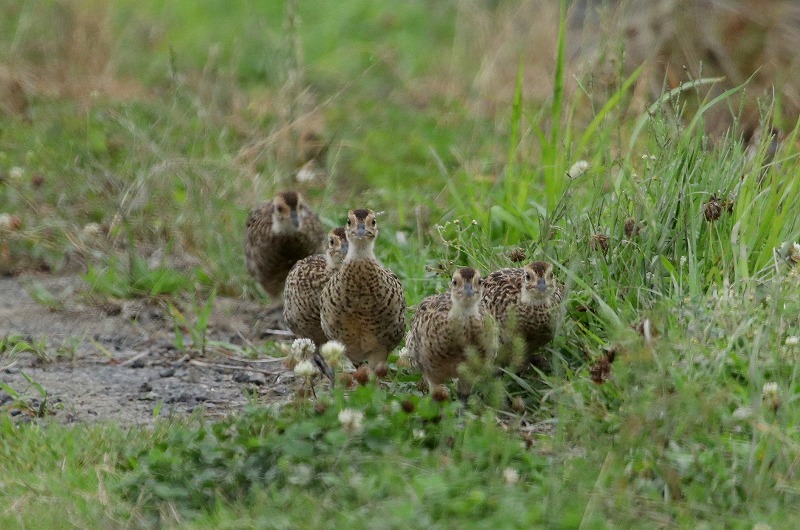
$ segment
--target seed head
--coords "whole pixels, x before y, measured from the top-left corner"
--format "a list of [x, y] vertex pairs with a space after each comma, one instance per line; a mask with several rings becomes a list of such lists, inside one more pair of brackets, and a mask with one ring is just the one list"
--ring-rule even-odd
[[337, 367], [341, 366], [345, 345], [338, 341], [328, 341], [320, 347], [320, 352], [322, 356], [328, 363], [330, 367]]
[[723, 210], [723, 205], [716, 196], [717, 195], [712, 195], [710, 199], [704, 204], [703, 208], [704, 216], [708, 222], [714, 222], [720, 218]]
[[570, 179], [575, 179], [583, 175], [590, 167], [588, 162], [584, 160], [579, 160], [572, 165], [568, 171], [568, 175]]
[[310, 358], [314, 351], [315, 347], [313, 341], [307, 338], [298, 338], [292, 343], [291, 350], [291, 355], [297, 359], [305, 359]]
[[789, 260], [795, 263], [800, 263], [800, 244], [794, 243], [789, 246], [789, 251], [788, 256]]
[[629, 240], [635, 236], [640, 232], [641, 226], [633, 217], [626, 219], [624, 226], [624, 231], [625, 235]]
[[297, 375], [308, 378], [318, 373], [318, 369], [311, 361], [306, 359], [301, 361], [294, 367], [294, 371]]
[[85, 237], [92, 238], [96, 237], [100, 235], [102, 231], [102, 227], [97, 223], [92, 222], [85, 225], [82, 230], [82, 233]]
[[362, 365], [357, 369], [353, 375], [353, 379], [354, 379], [362, 386], [367, 384], [369, 380], [369, 370], [366, 365]]
[[526, 257], [525, 250], [520, 247], [516, 247], [510, 250], [509, 250], [507, 254], [510, 260], [515, 263], [520, 263], [526, 261]]
[[352, 435], [356, 435], [363, 431], [363, 427], [364, 413], [360, 411], [348, 408], [346, 408], [339, 412], [338, 417], [339, 422], [340, 422], [345, 433]]
[[593, 235], [590, 239], [589, 243], [592, 250], [600, 250], [604, 253], [608, 252], [609, 245], [608, 243], [609, 237], [603, 234], [598, 234]]
[[780, 399], [777, 382], [769, 382], [765, 383], [762, 389], [762, 399], [764, 403], [774, 411], [776, 411], [780, 406]]
[[503, 478], [505, 483], [509, 485], [513, 485], [518, 483], [520, 479], [520, 476], [517, 470], [513, 468], [508, 467], [503, 470]]
[[432, 394], [433, 400], [439, 402], [443, 402], [449, 400], [449, 392], [446, 387], [440, 385], [436, 387]]

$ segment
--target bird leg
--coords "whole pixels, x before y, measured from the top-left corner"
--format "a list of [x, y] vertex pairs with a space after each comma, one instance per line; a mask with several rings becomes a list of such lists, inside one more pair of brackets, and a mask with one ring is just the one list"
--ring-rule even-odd
[[334, 371], [327, 362], [321, 354], [318, 347], [317, 347], [312, 357], [312, 361], [319, 371], [329, 379], [331, 384], [331, 388], [334, 388], [335, 384], [335, 375]]

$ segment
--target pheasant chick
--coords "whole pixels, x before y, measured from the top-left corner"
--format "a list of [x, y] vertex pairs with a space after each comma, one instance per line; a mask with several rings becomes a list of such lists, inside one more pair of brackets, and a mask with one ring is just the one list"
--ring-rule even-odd
[[283, 291], [286, 278], [293, 265], [304, 257], [323, 252], [326, 232], [316, 213], [306, 204], [298, 193], [293, 191], [286, 191], [280, 193], [273, 199], [262, 204], [251, 211], [246, 222], [244, 250], [247, 269], [272, 299], [279, 299]]
[[283, 315], [289, 329], [299, 338], [310, 338], [318, 348], [327, 340], [320, 323], [321, 292], [335, 271], [339, 269], [347, 252], [348, 245], [344, 229], [339, 227], [332, 230], [328, 236], [328, 246], [325, 255], [317, 254], [300, 260], [291, 269], [287, 277], [283, 295], [284, 301]]
[[[466, 360], [468, 349], [473, 348], [484, 359], [493, 359], [497, 349], [497, 330], [493, 317], [480, 302], [484, 282], [477, 270], [470, 268], [460, 268], [453, 275], [449, 293], [435, 295], [425, 298], [418, 307], [406, 340], [408, 355], [420, 367], [432, 393], [442, 390], [438, 388], [451, 378], [458, 377], [458, 366]], [[459, 377], [458, 392], [463, 399], [470, 391], [468, 382]]]
[[394, 273], [381, 265], [375, 257], [374, 246], [379, 232], [375, 213], [368, 209], [356, 209], [349, 212], [345, 230], [348, 246], [347, 253], [340, 268], [323, 288], [321, 299], [321, 325], [327, 339], [341, 341], [345, 346], [345, 355], [356, 365], [366, 361], [374, 372], [385, 370], [388, 355], [400, 342], [405, 332], [405, 315], [406, 301], [402, 284]]
[[554, 278], [552, 263], [537, 261], [529, 264], [522, 268], [507, 268], [491, 273], [485, 280], [483, 303], [497, 321], [501, 329], [501, 344], [508, 345], [515, 336], [521, 336], [525, 343], [525, 363], [532, 363], [540, 368], [547, 368], [547, 359], [535, 352], [553, 339], [555, 318], [563, 297], [563, 286]]

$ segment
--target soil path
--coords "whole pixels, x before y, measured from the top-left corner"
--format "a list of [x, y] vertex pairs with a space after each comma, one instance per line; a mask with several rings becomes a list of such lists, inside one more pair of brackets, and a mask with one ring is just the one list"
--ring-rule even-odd
[[[276, 359], [247, 360], [240, 355], [216, 352], [193, 358], [176, 348], [174, 325], [166, 304], [140, 300], [97, 303], [88, 296], [86, 282], [75, 276], [26, 275], [0, 279], [0, 340], [5, 340], [6, 352], [0, 345], [0, 381], [23, 396], [24, 400], [16, 399], [0, 388], [0, 410], [8, 410], [19, 419], [32, 416], [41, 407], [41, 393], [25, 379], [25, 373], [47, 392], [47, 413], [62, 422], [111, 421], [124, 425], [151, 423], [156, 415], [184, 415], [199, 408], [211, 415], [222, 415], [245, 405], [249, 396], [271, 402], [287, 400], [294, 387], [293, 375]], [[208, 339], [246, 347], [263, 342], [266, 330], [282, 327], [278, 312], [265, 310], [262, 304], [235, 299], [217, 298], [208, 328]], [[53, 294], [59, 303], [56, 310], [36, 302], [29, 294], [37, 283]], [[40, 351], [15, 353], [8, 349], [22, 340], [40, 346]]]

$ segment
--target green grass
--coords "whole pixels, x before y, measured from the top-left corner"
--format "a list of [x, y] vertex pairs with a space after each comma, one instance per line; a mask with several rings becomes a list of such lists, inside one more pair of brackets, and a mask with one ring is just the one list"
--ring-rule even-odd
[[[348, 208], [361, 204], [382, 211], [378, 256], [402, 278], [410, 305], [444, 288], [454, 267], [470, 264], [486, 272], [511, 263], [506, 250], [521, 246], [530, 258], [549, 258], [570, 290], [564, 323], [551, 347], [554, 372], [532, 382], [503, 378], [501, 392], [521, 399], [525, 411], [508, 409], [504, 399], [460, 405], [434, 403], [414, 390], [416, 375], [400, 369], [387, 390], [373, 387], [323, 394], [324, 412], [302, 399], [279, 410], [256, 406], [217, 424], [200, 418], [158, 423], [155, 429], [15, 423], [0, 415], [0, 489], [8, 507], [0, 510], [0, 527], [100, 527], [170, 525], [185, 527], [402, 526], [585, 527], [724, 526], [750, 528], [756, 521], [787, 527], [800, 515], [795, 461], [800, 457], [798, 347], [786, 338], [800, 336], [800, 268], [789, 257], [789, 244], [800, 241], [800, 176], [794, 130], [769, 166], [762, 168], [767, 138], [750, 160], [735, 130], [722, 139], [703, 134], [703, 113], [682, 116], [685, 99], [735, 108], [735, 93], [715, 102], [702, 100], [705, 80], [690, 81], [638, 113], [633, 111], [631, 88], [641, 71], [617, 82], [617, 91], [568, 97], [564, 46], [570, 37], [561, 23], [553, 93], [542, 106], [524, 99], [521, 84], [505, 109], [493, 115], [476, 111], [468, 87], [473, 70], [452, 73], [458, 17], [451, 3], [418, 1], [390, 7], [378, 2], [299, 2], [304, 82], [324, 118], [330, 180], [304, 190], [329, 226], [341, 223]], [[293, 163], [265, 139], [281, 128], [290, 49], [280, 3], [124, 3], [108, 7], [116, 76], [131, 83], [133, 95], [105, 88], [91, 98], [38, 92], [31, 99], [30, 121], [4, 116], [0, 133], [0, 212], [19, 215], [23, 226], [0, 232], [2, 271], [37, 268], [84, 273], [88, 289], [110, 297], [198, 295], [259, 296], [242, 263], [241, 236], [247, 209], [283, 186]], [[49, 65], [48, 44], [26, 21], [60, 27], [59, 16], [42, 3], [5, 7], [2, 59]], [[165, 262], [151, 268], [146, 260], [156, 248], [175, 255], [191, 254], [199, 263], [187, 272]], [[337, 416], [344, 407], [364, 412], [363, 433], [345, 434]], [[589, 370], [610, 351], [616, 352], [608, 381], [592, 383]], [[202, 343], [205, 305], [197, 301], [193, 337]], [[0, 341], [0, 356], [27, 344], [8, 336]], [[713, 195], [720, 201], [720, 216], [710, 222], [704, 213]], [[58, 312], [60, 304], [31, 284], [37, 300]], [[566, 174], [581, 159], [590, 166], [581, 176]], [[438, 90], [447, 75], [460, 96]], [[528, 425], [555, 425], [544, 433], [530, 435]], [[652, 339], [632, 329], [646, 322]], [[766, 101], [762, 120], [772, 118]]]

